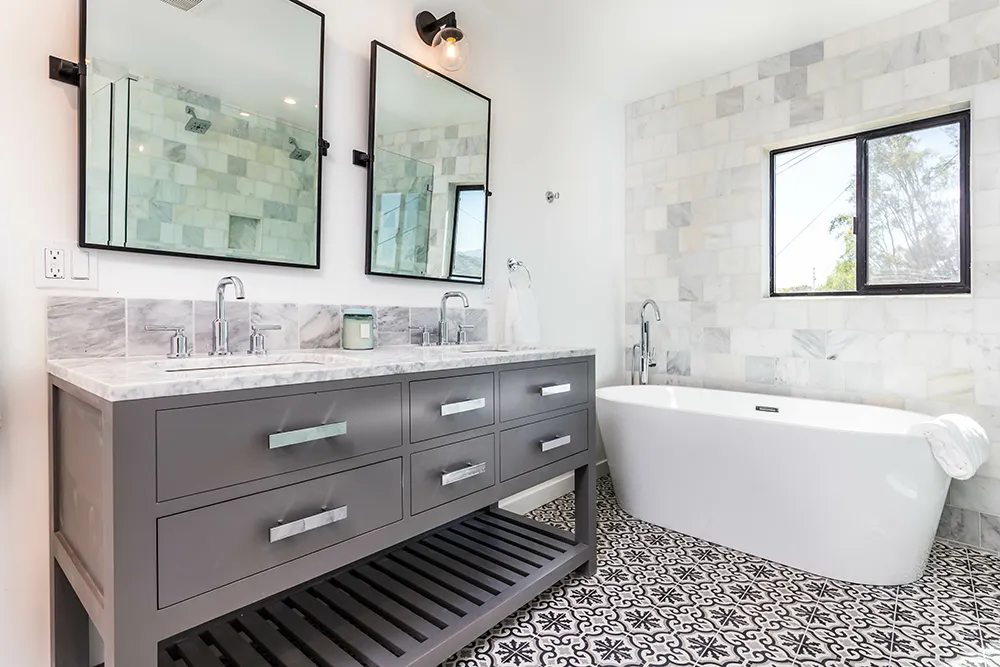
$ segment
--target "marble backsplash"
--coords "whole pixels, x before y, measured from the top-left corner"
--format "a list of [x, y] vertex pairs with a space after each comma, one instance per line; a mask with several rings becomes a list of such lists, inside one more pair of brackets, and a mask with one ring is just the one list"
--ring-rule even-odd
[[979, 549], [1000, 554], [1000, 480], [978, 476], [969, 480], [952, 482], [937, 534], [939, 538], [961, 543]]
[[[211, 346], [212, 324], [215, 318], [215, 303], [211, 301], [56, 296], [49, 299], [47, 310], [47, 356], [51, 359], [95, 357], [130, 357], [167, 355], [171, 333], [145, 331], [145, 325], [184, 326], [193, 354], [207, 354]], [[264, 303], [230, 300], [226, 304], [230, 349], [237, 354], [247, 351], [252, 324], [278, 324], [282, 330], [264, 332], [268, 351], [336, 349], [341, 347], [342, 312], [345, 308], [366, 307], [374, 310], [376, 341], [379, 346], [420, 344], [420, 333], [409, 328], [428, 326], [432, 343], [437, 343], [438, 308], [395, 306], [367, 306], [327, 304]], [[455, 332], [458, 324], [472, 325], [469, 335], [469, 342], [485, 342], [488, 337], [488, 310], [451, 307], [448, 314]]]

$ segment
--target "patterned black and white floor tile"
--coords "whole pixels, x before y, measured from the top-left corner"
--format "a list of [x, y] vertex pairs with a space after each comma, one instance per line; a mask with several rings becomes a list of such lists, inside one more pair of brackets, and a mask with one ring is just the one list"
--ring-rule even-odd
[[[600, 666], [817, 667], [1000, 667], [1000, 558], [947, 543], [936, 542], [924, 578], [909, 586], [886, 588], [856, 585], [822, 578], [633, 519], [617, 506], [610, 477], [599, 481], [598, 573], [593, 578], [568, 577], [446, 662], [446, 667]], [[571, 494], [535, 510], [531, 518], [571, 530], [574, 512]]]

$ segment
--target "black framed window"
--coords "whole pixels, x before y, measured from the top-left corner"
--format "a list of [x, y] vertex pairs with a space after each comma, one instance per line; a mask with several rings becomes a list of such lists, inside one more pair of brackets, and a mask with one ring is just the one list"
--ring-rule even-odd
[[484, 277], [484, 249], [486, 210], [486, 191], [482, 185], [457, 185], [455, 189], [451, 247], [451, 255], [449, 275], [451, 279], [482, 281]]
[[971, 289], [970, 194], [970, 113], [965, 111], [838, 138], [774, 151], [770, 155], [770, 290], [771, 296], [970, 293]]

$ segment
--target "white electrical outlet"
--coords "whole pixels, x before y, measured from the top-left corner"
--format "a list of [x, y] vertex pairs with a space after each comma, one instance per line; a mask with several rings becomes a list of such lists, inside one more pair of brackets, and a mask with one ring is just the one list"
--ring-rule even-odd
[[65, 262], [65, 254], [64, 250], [57, 248], [45, 247], [45, 254], [44, 262], [45, 270], [45, 278], [49, 280], [64, 280], [66, 277]]
[[79, 248], [73, 244], [65, 243], [46, 242], [36, 245], [34, 268], [34, 280], [36, 287], [64, 290], [94, 290], [98, 288], [97, 273], [97, 253]]
[[483, 289], [483, 305], [493, 305], [494, 301], [494, 296], [493, 283], [489, 278], [485, 282]]

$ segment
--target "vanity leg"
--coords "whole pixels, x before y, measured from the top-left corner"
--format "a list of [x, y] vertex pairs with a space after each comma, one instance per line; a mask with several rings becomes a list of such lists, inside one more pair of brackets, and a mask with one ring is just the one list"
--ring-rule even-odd
[[595, 463], [590, 463], [575, 470], [575, 534], [577, 540], [589, 546], [591, 551], [591, 558], [577, 569], [577, 573], [586, 576], [591, 576], [595, 574], [597, 569], [596, 542], [597, 531], [596, 484], [596, 467]]
[[52, 654], [54, 667], [89, 667], [89, 617], [67, 578], [58, 563], [53, 558], [52, 569], [52, 605], [53, 609], [52, 624]]
[[157, 665], [157, 643], [148, 641], [145, 637], [133, 636], [118, 636], [113, 643], [105, 643], [105, 662], [103, 667], [135, 667], [139, 665], [147, 665], [151, 667]]

